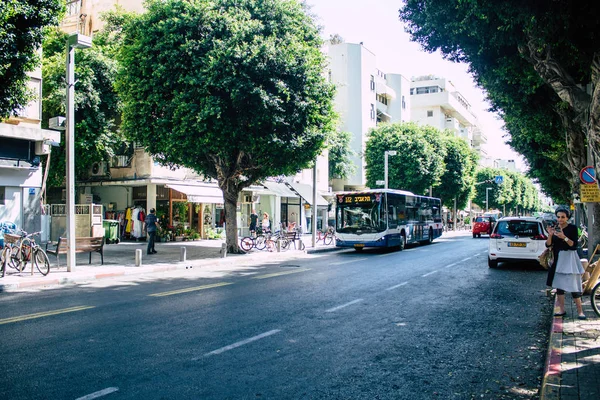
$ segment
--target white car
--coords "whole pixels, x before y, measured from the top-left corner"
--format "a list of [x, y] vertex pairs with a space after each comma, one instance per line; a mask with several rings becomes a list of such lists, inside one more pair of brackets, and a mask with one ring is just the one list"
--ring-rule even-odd
[[490, 236], [488, 258], [488, 265], [491, 269], [497, 267], [499, 262], [508, 261], [538, 261], [538, 258], [546, 248], [545, 245], [548, 235], [546, 231], [542, 220], [532, 217], [505, 217], [497, 221]]

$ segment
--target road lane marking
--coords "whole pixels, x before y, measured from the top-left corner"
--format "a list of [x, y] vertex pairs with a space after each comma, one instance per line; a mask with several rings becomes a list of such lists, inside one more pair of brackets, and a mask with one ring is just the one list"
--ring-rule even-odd
[[265, 274], [252, 277], [251, 279], [265, 279], [273, 277], [281, 276], [291, 274], [303, 272], [308, 271], [311, 269], [309, 268], [302, 268], [304, 269], [299, 269], [280, 272], [268, 274]]
[[460, 262], [464, 262], [469, 260], [473, 258], [474, 257], [469, 257], [467, 258], [466, 258], [462, 260], [458, 261]]
[[407, 282], [402, 282], [402, 283], [395, 285], [384, 290], [392, 290], [405, 285], [409, 283]]
[[436, 270], [432, 271], [423, 275], [422, 276], [422, 277], [426, 277], [434, 274], [438, 272], [439, 272], [439, 270]]
[[219, 283], [204, 285], [202, 286], [192, 287], [176, 290], [164, 292], [156, 293], [148, 295], [154, 297], [162, 297], [172, 295], [185, 293], [218, 287], [234, 284], [231, 282], [219, 282]]
[[88, 309], [95, 308], [95, 306], [78, 306], [74, 307], [63, 309], [49, 311], [32, 314], [24, 315], [10, 318], [0, 319], [0, 325], [28, 320], [50, 316], [62, 314], [72, 312], [80, 311]]
[[[221, 348], [210, 352], [205, 354], [204, 356], [218, 355], [229, 350], [231, 350], [244, 345], [261, 339], [281, 332], [281, 329], [275, 329], [247, 339], [243, 340]], [[198, 358], [195, 358], [194, 361], [198, 361]]]
[[109, 394], [118, 391], [119, 389], [115, 387], [110, 387], [105, 389], [104, 389], [87, 395], [76, 399], [77, 400], [90, 400], [98, 398]]
[[458, 264], [457, 262], [450, 264], [445, 267], [446, 268], [450, 268]]
[[342, 305], [326, 310], [326, 312], [333, 312], [346, 307], [362, 301], [364, 300], [362, 299], [357, 299]]
[[339, 262], [333, 263], [332, 263], [329, 265], [336, 266], [337, 266], [345, 264], [353, 263], [355, 262], [367, 260], [366, 256], [365, 258], [360, 258], [352, 260]]

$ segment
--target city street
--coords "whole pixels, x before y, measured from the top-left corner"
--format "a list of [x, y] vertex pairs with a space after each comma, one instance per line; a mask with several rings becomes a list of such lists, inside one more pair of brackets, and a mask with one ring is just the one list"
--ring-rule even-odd
[[0, 312], [0, 398], [7, 399], [468, 399], [535, 399], [541, 382], [553, 302], [545, 293], [546, 272], [534, 264], [512, 264], [489, 270], [487, 263], [487, 239], [464, 236], [438, 238], [432, 245], [412, 246], [401, 252], [346, 251], [308, 255], [290, 262], [257, 265], [209, 277], [198, 277], [200, 269], [170, 271], [166, 274], [106, 280], [90, 285], [0, 293], [3, 306]]

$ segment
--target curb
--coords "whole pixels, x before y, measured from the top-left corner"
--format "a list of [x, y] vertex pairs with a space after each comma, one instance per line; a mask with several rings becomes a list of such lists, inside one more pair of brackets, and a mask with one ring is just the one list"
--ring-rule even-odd
[[[561, 370], [562, 354], [563, 319], [559, 317], [553, 317], [553, 322], [550, 331], [550, 337], [544, 372], [540, 394], [540, 400], [554, 400], [560, 398], [560, 387], [562, 368]], [[556, 307], [556, 297], [555, 300], [555, 306], [552, 310], [553, 314]]]

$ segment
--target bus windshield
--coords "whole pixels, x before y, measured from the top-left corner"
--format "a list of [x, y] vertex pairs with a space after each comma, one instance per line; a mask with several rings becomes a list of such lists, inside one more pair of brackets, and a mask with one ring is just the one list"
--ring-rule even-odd
[[386, 228], [385, 220], [381, 218], [381, 209], [379, 201], [371, 203], [346, 205], [337, 206], [336, 231], [340, 233], [353, 233], [357, 234], [383, 232]]

